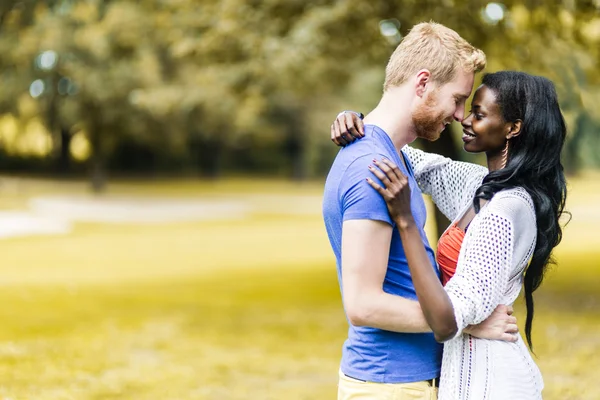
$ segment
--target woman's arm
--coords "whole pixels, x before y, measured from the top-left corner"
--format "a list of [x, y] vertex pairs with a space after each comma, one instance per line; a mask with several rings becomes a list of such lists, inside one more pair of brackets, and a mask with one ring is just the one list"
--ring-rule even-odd
[[[475, 164], [457, 161], [434, 153], [428, 153], [407, 145], [401, 150], [407, 157], [415, 174], [415, 178], [422, 192], [431, 196], [433, 201], [448, 219], [453, 220], [472, 198], [488, 171], [485, 167]], [[344, 146], [364, 136], [364, 126], [359, 114], [352, 111], [344, 111], [339, 114], [331, 127], [331, 139], [337, 146]]]
[[452, 304], [437, 275], [432, 267], [421, 240], [419, 231], [412, 217], [398, 221], [397, 224], [417, 296], [426, 320], [431, 328], [437, 341], [443, 342], [454, 337], [458, 329]]
[[408, 263], [417, 296], [426, 320], [433, 332], [436, 340], [442, 342], [453, 337], [458, 329], [451, 302], [430, 262], [422, 242], [419, 230], [412, 216], [410, 205], [410, 188], [407, 177], [403, 174], [395, 164], [388, 160], [379, 161], [372, 161], [380, 170], [370, 167], [371, 172], [385, 185], [385, 189], [370, 179], [367, 179], [368, 183], [384, 197], [391, 216], [397, 226]]
[[[527, 220], [527, 214], [531, 214], [524, 200], [518, 198], [505, 209], [499, 206], [497, 212], [486, 210], [486, 214], [470, 225], [472, 242], [463, 242], [465, 256], [461, 260], [457, 273], [444, 288], [440, 283], [431, 265], [420, 240], [420, 235], [410, 212], [410, 191], [407, 180], [392, 162], [375, 163], [381, 170], [371, 170], [385, 185], [385, 189], [371, 181], [369, 182], [385, 199], [392, 217], [398, 227], [419, 302], [425, 317], [438, 341], [445, 341], [461, 333], [468, 325], [480, 323], [490, 316], [505, 295], [512, 268], [514, 235], [519, 233], [519, 240], [535, 240], [535, 230], [527, 229], [528, 233], [516, 232], [515, 219], [521, 219], [518, 225], [531, 224], [535, 227], [535, 220]], [[533, 231], [533, 238], [529, 237]]]
[[[512, 277], [522, 273], [535, 245], [537, 232], [535, 214], [533, 203], [529, 204], [525, 197], [511, 192], [498, 192], [480, 212], [480, 216], [469, 227], [470, 232], [464, 243], [464, 255], [460, 258], [456, 273], [444, 287], [452, 303], [459, 334], [468, 325], [477, 324], [489, 317], [509, 290], [509, 283]], [[518, 295], [519, 286], [513, 296]]]
[[476, 164], [458, 161], [433, 153], [428, 153], [407, 145], [402, 150], [409, 160], [413, 168], [416, 181], [423, 193], [431, 196], [432, 200], [450, 221], [454, 220], [458, 215], [473, 199], [476, 189], [480, 186], [483, 179], [488, 173], [487, 168]]

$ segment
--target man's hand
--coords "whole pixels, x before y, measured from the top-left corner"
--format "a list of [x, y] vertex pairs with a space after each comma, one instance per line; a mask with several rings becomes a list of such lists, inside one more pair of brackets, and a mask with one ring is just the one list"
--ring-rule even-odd
[[358, 113], [347, 111], [339, 113], [331, 128], [331, 139], [337, 146], [344, 146], [352, 142], [357, 139], [364, 137], [364, 124]]
[[499, 305], [486, 320], [477, 325], [470, 325], [462, 331], [475, 337], [484, 339], [499, 340], [510, 342], [516, 342], [518, 339], [517, 331], [518, 333], [517, 321], [516, 317], [512, 316], [513, 312], [513, 306]]

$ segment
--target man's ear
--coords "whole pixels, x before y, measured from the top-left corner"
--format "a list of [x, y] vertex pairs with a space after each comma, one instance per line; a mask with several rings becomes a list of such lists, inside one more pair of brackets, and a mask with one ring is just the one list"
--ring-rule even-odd
[[430, 71], [426, 69], [421, 69], [417, 74], [415, 80], [415, 87], [416, 95], [422, 98], [425, 94], [431, 81], [431, 75]]
[[516, 120], [510, 124], [510, 129], [506, 137], [507, 140], [511, 139], [519, 135], [520, 135], [522, 127], [522, 120]]

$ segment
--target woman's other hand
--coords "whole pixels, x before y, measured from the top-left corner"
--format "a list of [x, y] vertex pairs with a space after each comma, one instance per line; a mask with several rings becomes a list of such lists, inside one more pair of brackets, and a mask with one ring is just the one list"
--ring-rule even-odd
[[339, 113], [331, 127], [331, 139], [337, 146], [344, 146], [360, 138], [364, 137], [364, 125], [362, 119], [362, 114], [350, 111], [344, 111]]

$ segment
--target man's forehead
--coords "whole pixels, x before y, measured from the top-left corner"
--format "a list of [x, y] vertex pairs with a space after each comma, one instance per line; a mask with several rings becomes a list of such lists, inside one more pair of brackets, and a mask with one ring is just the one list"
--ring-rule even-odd
[[468, 98], [471, 94], [473, 88], [474, 78], [474, 73], [463, 73], [458, 74], [457, 78], [453, 82], [453, 91], [455, 96], [464, 98]]
[[461, 99], [466, 99], [470, 97], [471, 91], [457, 91], [453, 94], [455, 98]]

